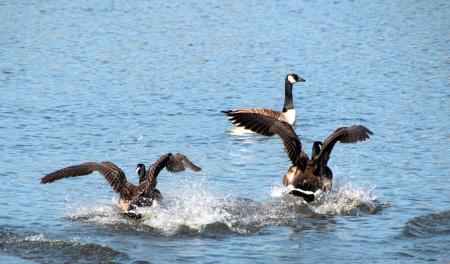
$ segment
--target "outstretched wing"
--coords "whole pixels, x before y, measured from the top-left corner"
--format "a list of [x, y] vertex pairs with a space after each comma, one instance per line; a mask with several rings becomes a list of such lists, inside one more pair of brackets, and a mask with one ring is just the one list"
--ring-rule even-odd
[[166, 169], [171, 172], [179, 172], [183, 171], [187, 168], [189, 168], [194, 171], [196, 172], [201, 171], [201, 168], [197, 166], [193, 163], [184, 155], [180, 153], [174, 154], [176, 155], [171, 156], [167, 164]]
[[192, 163], [185, 155], [178, 153], [174, 155], [169, 153], [160, 157], [157, 161], [152, 164], [146, 174], [145, 179], [138, 187], [140, 192], [144, 192], [150, 188], [155, 188], [157, 183], [156, 179], [161, 170], [164, 168], [171, 172], [179, 172], [184, 171], [187, 167], [197, 172], [201, 170], [201, 168]]
[[139, 188], [139, 192], [143, 192], [149, 188], [149, 187], [154, 188], [156, 187], [156, 183], [157, 183], [156, 179], [162, 169], [166, 167], [167, 163], [172, 155], [174, 155], [172, 153], [168, 153], [168, 154], [163, 155], [156, 161], [151, 165], [146, 173], [145, 178], [139, 185], [138, 188]]
[[239, 109], [222, 111], [220, 112], [224, 113], [229, 116], [236, 114], [243, 113], [251, 113], [263, 115], [272, 117], [278, 120], [283, 120], [283, 117], [282, 112], [271, 109], [265, 108], [255, 108], [253, 109]]
[[111, 162], [103, 162], [99, 163], [91, 162], [70, 166], [56, 171], [46, 175], [41, 180], [41, 184], [51, 183], [52, 182], [64, 178], [82, 176], [91, 174], [95, 171], [103, 175], [107, 181], [115, 191], [119, 193], [121, 197], [126, 199], [130, 197], [136, 187], [132, 184], [127, 181], [124, 172], [117, 166]]
[[325, 140], [319, 153], [314, 159], [314, 163], [317, 169], [321, 167], [327, 166], [327, 163], [330, 157], [331, 152], [336, 142], [347, 143], [354, 143], [360, 141], [364, 141], [370, 138], [368, 136], [374, 134], [363, 125], [354, 125], [350, 127], [341, 127], [337, 129]]
[[229, 116], [230, 121], [234, 124], [262, 135], [267, 136], [278, 135], [282, 139], [284, 146], [289, 158], [294, 165], [299, 165], [303, 170], [308, 158], [304, 152], [302, 152], [302, 145], [299, 138], [292, 127], [286, 122], [278, 120], [274, 117], [263, 115], [257, 113], [237, 112], [225, 112], [225, 114]]
[[131, 183], [127, 181], [125, 174], [122, 169], [121, 169], [112, 162], [102, 162], [100, 163], [104, 168], [108, 168], [104, 172], [100, 172], [105, 178], [114, 190], [119, 193], [121, 198], [126, 199], [131, 199], [133, 195], [137, 190], [137, 186], [136, 186]]
[[70, 166], [53, 172], [48, 174], [42, 178], [41, 179], [41, 184], [45, 184], [53, 182], [60, 179], [65, 178], [81, 176], [88, 175], [95, 171], [95, 170], [103, 168], [97, 163], [91, 162], [87, 162], [89, 163], [86, 163]]

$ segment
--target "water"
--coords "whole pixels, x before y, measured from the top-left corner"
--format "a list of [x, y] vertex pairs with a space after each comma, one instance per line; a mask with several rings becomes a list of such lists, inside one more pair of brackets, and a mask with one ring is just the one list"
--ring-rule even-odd
[[[155, 262], [265, 262], [269, 263], [316, 262], [446, 262], [450, 260], [449, 132], [450, 96], [449, 66], [450, 4], [444, 1], [412, 2], [299, 1], [268, 3], [253, 1], [225, 3], [146, 2], [103, 1], [84, 3], [60, 1], [43, 2], [25, 1], [2, 1], [0, 11], [0, 176], [3, 183], [0, 187], [0, 262], [11, 263], [112, 262], [130, 263]], [[352, 145], [336, 145], [329, 164], [334, 173], [334, 188], [330, 194], [309, 205], [288, 195], [281, 185], [281, 177], [289, 165], [280, 140], [252, 135], [240, 136], [230, 135], [231, 125], [219, 111], [239, 107], [266, 107], [281, 109], [283, 101], [283, 79], [288, 72], [295, 72], [307, 80], [293, 88], [298, 117], [296, 128], [308, 153], [314, 140], [322, 140], [340, 125], [364, 124], [375, 133], [369, 141]], [[121, 217], [117, 204], [117, 196], [99, 174], [64, 180], [48, 185], [39, 185], [40, 176], [62, 167], [88, 161], [111, 160], [125, 170], [130, 181], [136, 182], [135, 165], [140, 162], [150, 163], [168, 151], [185, 153], [204, 169], [200, 174], [189, 171], [179, 174], [161, 173], [158, 186], [165, 198], [164, 207], [143, 209], [144, 219], [136, 221]]]

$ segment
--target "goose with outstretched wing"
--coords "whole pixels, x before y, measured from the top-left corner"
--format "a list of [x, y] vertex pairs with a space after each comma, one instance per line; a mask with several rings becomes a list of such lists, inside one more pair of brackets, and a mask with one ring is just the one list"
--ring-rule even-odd
[[303, 197], [308, 201], [314, 200], [313, 194], [316, 190], [331, 191], [333, 174], [328, 165], [331, 152], [336, 142], [347, 143], [354, 143], [367, 140], [373, 133], [363, 125], [354, 125], [350, 127], [341, 127], [335, 130], [324, 142], [316, 141], [313, 145], [311, 158], [303, 151], [300, 139], [294, 130], [292, 126], [285, 122], [272, 117], [254, 113], [226, 113], [234, 124], [262, 135], [268, 136], [277, 135], [281, 138], [288, 156], [292, 163], [292, 165], [284, 176], [282, 181], [285, 186], [292, 186], [298, 190], [294, 190], [293, 193]]
[[162, 156], [150, 166], [147, 171], [144, 164], [137, 164], [136, 171], [139, 177], [139, 184], [135, 185], [127, 181], [125, 174], [121, 168], [111, 162], [89, 162], [71, 166], [64, 168], [48, 174], [41, 179], [41, 184], [47, 184], [65, 178], [89, 175], [94, 172], [99, 172], [119, 195], [119, 204], [123, 211], [139, 219], [139, 215], [134, 215], [131, 211], [140, 206], [151, 206], [155, 203], [161, 203], [162, 197], [160, 191], [156, 189], [157, 177], [161, 170], [165, 168], [171, 172], [179, 172], [183, 171], [187, 168], [197, 172], [202, 169], [193, 163], [184, 155], [179, 153], [175, 154], [168, 153]]

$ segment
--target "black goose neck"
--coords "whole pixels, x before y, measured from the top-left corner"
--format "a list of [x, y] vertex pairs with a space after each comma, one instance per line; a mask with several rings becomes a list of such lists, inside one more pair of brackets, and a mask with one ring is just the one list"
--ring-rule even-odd
[[286, 77], [285, 82], [285, 99], [284, 103], [283, 112], [285, 112], [291, 109], [294, 109], [293, 99], [292, 96], [292, 91], [293, 85], [290, 81], [289, 83], [288, 77]]
[[143, 166], [139, 172], [139, 184], [143, 182], [145, 179], [146, 172], [146, 168], [144, 167]]

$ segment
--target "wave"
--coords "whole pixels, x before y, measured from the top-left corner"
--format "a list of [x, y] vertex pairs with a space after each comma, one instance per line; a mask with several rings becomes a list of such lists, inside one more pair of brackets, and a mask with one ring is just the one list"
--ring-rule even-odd
[[129, 261], [128, 255], [108, 247], [92, 243], [82, 243], [75, 241], [67, 241], [51, 239], [47, 239], [42, 233], [30, 235], [21, 235], [8, 230], [0, 228], [0, 249], [3, 255], [16, 256], [31, 261], [46, 263], [72, 263], [76, 262], [97, 263], [124, 261]]
[[449, 252], [450, 238], [450, 212], [448, 209], [447, 211], [443, 211], [431, 213], [413, 218], [406, 222], [402, 233], [396, 238], [402, 241], [406, 242], [397, 254], [400, 256], [406, 256], [411, 259], [414, 259], [421, 262], [435, 262], [448, 263], [448, 254], [442, 252]]
[[446, 236], [450, 235], [450, 211], [443, 211], [429, 214], [422, 216], [416, 217], [408, 221], [405, 226], [404, 230], [404, 234], [410, 237], [419, 238], [424, 238], [438, 236]]

